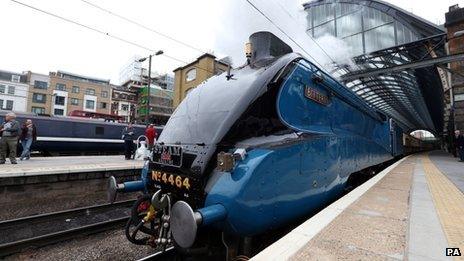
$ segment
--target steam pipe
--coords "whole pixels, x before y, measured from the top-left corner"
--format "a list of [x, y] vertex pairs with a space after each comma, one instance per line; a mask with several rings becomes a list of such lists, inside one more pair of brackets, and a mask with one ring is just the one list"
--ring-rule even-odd
[[112, 203], [116, 200], [117, 193], [120, 192], [125, 193], [129, 192], [142, 191], [147, 192], [147, 187], [151, 182], [148, 175], [148, 161], [146, 161], [142, 169], [141, 180], [135, 181], [131, 181], [120, 183], [118, 184], [115, 177], [111, 176], [108, 181], [108, 188], [107, 193], [108, 201]]
[[120, 192], [125, 192], [123, 193], [131, 192], [140, 191], [144, 190], [145, 186], [143, 181], [139, 180], [140, 181], [133, 181], [125, 182], [121, 185], [123, 185], [122, 189], [123, 188]]
[[107, 197], [109, 202], [112, 203], [116, 200], [117, 193], [120, 192], [124, 193], [137, 191], [141, 191], [145, 190], [145, 185], [143, 181], [142, 180], [136, 181], [131, 181], [118, 184], [114, 176], [111, 176], [109, 179], [107, 193]]

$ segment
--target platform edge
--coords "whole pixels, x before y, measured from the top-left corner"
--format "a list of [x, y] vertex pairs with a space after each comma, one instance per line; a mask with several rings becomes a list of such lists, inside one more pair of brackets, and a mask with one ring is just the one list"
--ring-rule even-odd
[[267, 260], [288, 260], [307, 244], [310, 240], [335, 219], [341, 213], [364, 194], [397, 166], [405, 160], [411, 155], [404, 157], [385, 169], [381, 172], [358, 187], [333, 203], [291, 231], [283, 237], [266, 248], [251, 259], [255, 261]]

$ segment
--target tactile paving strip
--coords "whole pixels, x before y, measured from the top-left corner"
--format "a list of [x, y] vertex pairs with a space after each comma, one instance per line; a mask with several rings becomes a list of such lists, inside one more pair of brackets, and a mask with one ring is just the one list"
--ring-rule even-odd
[[[463, 252], [464, 248], [464, 194], [433, 164], [428, 155], [424, 155], [422, 159], [427, 181], [430, 191], [444, 231], [447, 238], [448, 243], [450, 247], [459, 247]], [[462, 257], [458, 260], [464, 260]]]

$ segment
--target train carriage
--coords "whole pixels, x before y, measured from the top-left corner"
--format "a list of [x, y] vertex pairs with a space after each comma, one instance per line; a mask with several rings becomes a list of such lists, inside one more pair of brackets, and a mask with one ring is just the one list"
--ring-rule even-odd
[[[37, 128], [38, 137], [36, 142], [34, 142], [31, 149], [45, 155], [107, 154], [116, 154], [124, 151], [124, 145], [121, 136], [122, 130], [127, 124], [87, 118], [69, 117], [59, 117], [41, 116], [24, 113], [17, 113], [17, 119], [22, 125], [27, 119], [31, 119]], [[135, 133], [134, 137], [138, 137], [144, 135], [146, 126], [142, 125], [134, 125]], [[0, 122], [3, 122], [5, 116], [8, 111], [0, 111]], [[162, 132], [162, 127], [156, 127], [158, 133]]]

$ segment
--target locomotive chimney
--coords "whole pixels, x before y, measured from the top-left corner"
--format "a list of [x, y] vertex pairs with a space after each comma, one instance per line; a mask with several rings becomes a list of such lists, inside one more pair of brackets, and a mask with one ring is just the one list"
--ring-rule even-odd
[[284, 55], [293, 52], [292, 48], [272, 33], [265, 31], [260, 31], [252, 34], [249, 38], [249, 42], [246, 46], [246, 53], [249, 63], [255, 66], [261, 66], [265, 65], [273, 59]]

